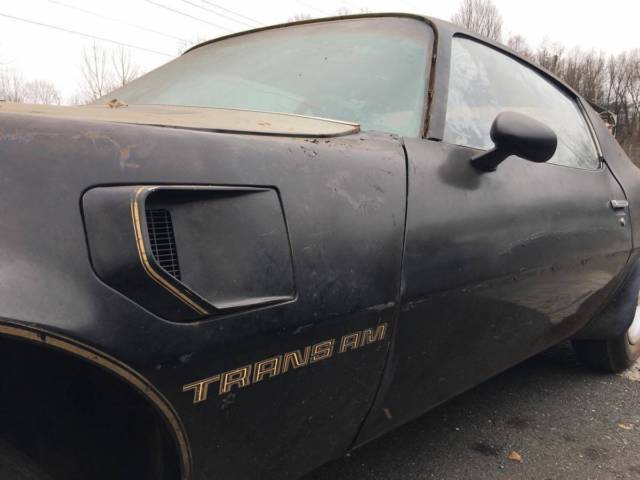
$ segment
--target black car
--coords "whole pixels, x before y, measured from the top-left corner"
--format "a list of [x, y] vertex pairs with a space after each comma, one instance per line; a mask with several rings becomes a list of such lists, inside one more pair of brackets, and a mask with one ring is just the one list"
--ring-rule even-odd
[[375, 14], [295, 23], [256, 30], [207, 42], [92, 105], [66, 108], [0, 103], [0, 387], [0, 456], [3, 479], [292, 479], [377, 437], [484, 380], [563, 340], [572, 339], [580, 358], [588, 365], [611, 371], [626, 369], [640, 354], [638, 245], [640, 241], [640, 176], [593, 108], [562, 82], [509, 50], [445, 22], [411, 15]]

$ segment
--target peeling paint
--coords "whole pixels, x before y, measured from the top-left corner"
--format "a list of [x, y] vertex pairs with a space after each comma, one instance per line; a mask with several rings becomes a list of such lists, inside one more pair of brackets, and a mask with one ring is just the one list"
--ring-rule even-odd
[[179, 361], [184, 364], [185, 364], [189, 363], [193, 356], [193, 352], [189, 354], [182, 355], [179, 357]]

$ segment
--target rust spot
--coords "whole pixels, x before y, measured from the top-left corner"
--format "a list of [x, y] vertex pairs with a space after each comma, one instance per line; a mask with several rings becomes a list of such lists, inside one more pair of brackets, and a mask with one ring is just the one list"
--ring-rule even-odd
[[115, 98], [106, 103], [109, 107], [110, 108], [119, 108], [126, 107], [129, 105], [128, 104], [119, 100]]
[[131, 151], [131, 147], [129, 146], [125, 146], [127, 147], [121, 147], [119, 150], [119, 158], [120, 162], [125, 162], [129, 160]]

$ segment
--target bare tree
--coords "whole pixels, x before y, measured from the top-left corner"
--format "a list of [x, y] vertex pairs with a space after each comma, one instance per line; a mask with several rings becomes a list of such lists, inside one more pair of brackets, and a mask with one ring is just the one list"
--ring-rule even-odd
[[184, 53], [184, 52], [197, 45], [205, 42], [211, 38], [200, 35], [197, 36], [189, 40], [184, 40], [180, 42], [179, 41], [177, 54], [178, 56]]
[[305, 13], [297, 13], [288, 19], [289, 22], [293, 22], [300, 21], [309, 20], [313, 18], [311, 14]]
[[534, 61], [557, 76], [562, 77], [563, 69], [563, 59], [565, 52], [565, 47], [558, 43], [545, 40], [537, 49], [533, 57]]
[[605, 106], [616, 114], [618, 122], [617, 129], [617, 136], [620, 143], [634, 161], [640, 166], [640, 50], [636, 49], [628, 52], [624, 52], [616, 56], [610, 56], [607, 62], [605, 92]]
[[99, 46], [94, 42], [91, 47], [84, 49], [81, 67], [82, 81], [82, 95], [87, 103], [102, 97], [115, 89], [123, 86], [139, 76], [140, 72], [139, 67], [133, 59], [130, 50], [123, 48], [112, 50], [105, 49]]
[[451, 21], [463, 26], [472, 31], [495, 41], [501, 41], [502, 35], [503, 19], [497, 8], [491, 0], [463, 0], [457, 12], [452, 16]]
[[579, 49], [574, 49], [567, 54], [562, 63], [560, 75], [571, 86], [578, 91], [585, 97], [599, 104], [603, 102], [604, 92], [604, 83], [606, 79], [606, 57], [602, 52], [590, 51], [583, 51]]
[[45, 80], [35, 80], [25, 83], [23, 91], [24, 91], [24, 102], [27, 103], [38, 104], [59, 105], [61, 102], [61, 95], [52, 82]]
[[112, 52], [111, 58], [113, 67], [114, 82], [116, 87], [122, 87], [139, 76], [140, 72], [139, 66], [132, 60], [132, 56], [130, 50], [124, 48], [124, 47], [120, 47]]
[[525, 58], [532, 59], [534, 54], [532, 50], [524, 36], [518, 34], [512, 35], [507, 39], [507, 45], [513, 50]]
[[12, 69], [6, 67], [0, 70], [0, 99], [9, 102], [21, 103], [24, 102], [24, 84], [25, 82], [23, 76], [18, 72]]
[[26, 81], [20, 72], [7, 68], [5, 68], [0, 71], [0, 99], [10, 102], [19, 103], [44, 104], [52, 104], [59, 105], [61, 101], [60, 93], [52, 82], [45, 80], [40, 80]]
[[112, 90], [115, 85], [115, 81], [112, 71], [110, 70], [109, 57], [108, 51], [100, 47], [94, 42], [90, 48], [86, 48], [83, 53], [83, 58], [81, 66], [81, 72], [84, 84], [83, 86], [84, 94], [89, 101], [96, 100]]
[[66, 104], [74, 106], [83, 105], [87, 103], [85, 96], [80, 92], [77, 92], [72, 95], [66, 99]]
[[347, 7], [342, 6], [344, 7], [340, 7], [336, 13], [337, 16], [344, 16], [356, 14], [366, 14], [371, 12], [372, 11], [368, 8], [360, 8], [353, 10]]

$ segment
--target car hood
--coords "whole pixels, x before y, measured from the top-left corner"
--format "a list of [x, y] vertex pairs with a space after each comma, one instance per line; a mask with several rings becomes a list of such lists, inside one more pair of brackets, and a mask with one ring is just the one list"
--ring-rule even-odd
[[147, 125], [220, 132], [302, 137], [335, 137], [359, 132], [359, 125], [355, 123], [290, 114], [233, 109], [159, 105], [128, 105], [113, 101], [104, 105], [68, 106], [59, 106], [0, 103], [0, 114], [7, 113], [42, 116], [69, 119]]

